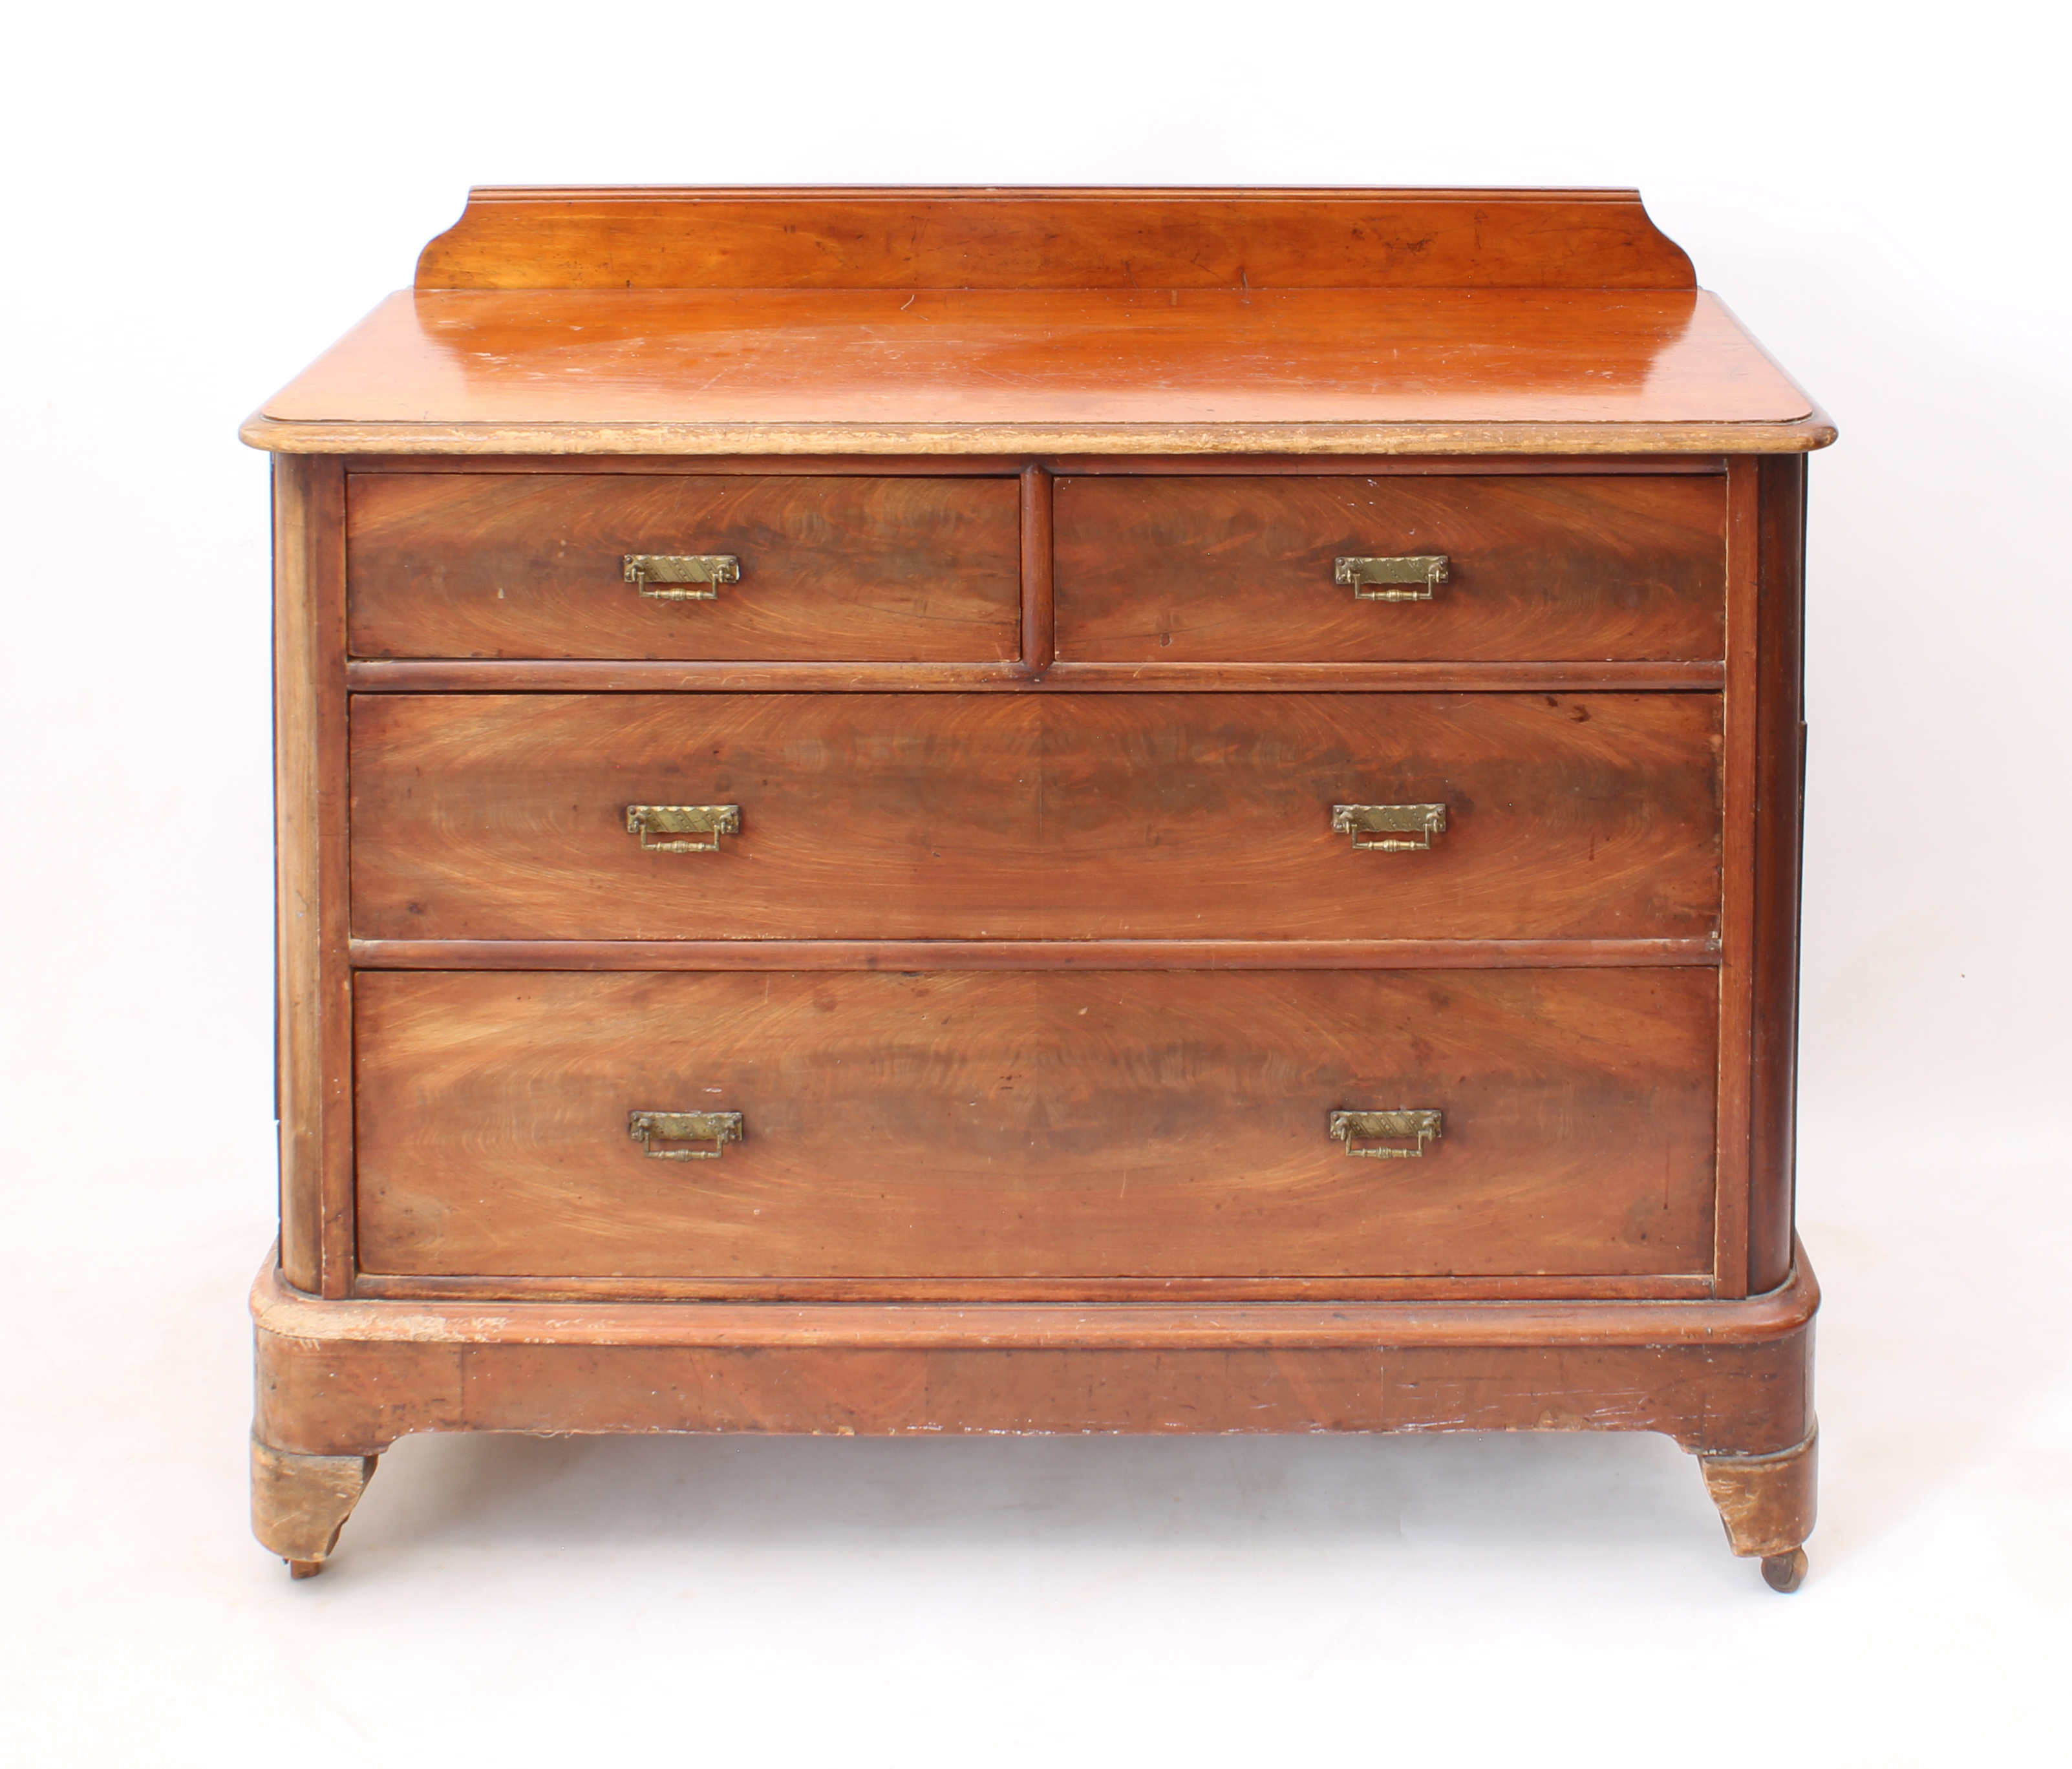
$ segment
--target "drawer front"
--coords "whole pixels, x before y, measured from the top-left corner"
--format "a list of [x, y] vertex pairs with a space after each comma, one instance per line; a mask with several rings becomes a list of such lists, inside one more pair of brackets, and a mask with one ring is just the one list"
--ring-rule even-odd
[[[1057, 655], [1072, 661], [1186, 662], [1630, 660], [1715, 659], [1724, 655], [1725, 478], [1722, 474], [1519, 477], [1093, 477], [1059, 479], [1055, 493]], [[1384, 581], [1359, 585], [1340, 581], [1339, 560], [1445, 560], [1444, 581], [1430, 584], [1429, 567], [1369, 568]]]
[[[1720, 889], [1716, 697], [1707, 695], [359, 696], [352, 710], [352, 916], [361, 938], [426, 939], [1696, 938], [1714, 932]], [[731, 831], [659, 816], [629, 834], [631, 807], [688, 807], [738, 819]], [[1375, 827], [1336, 827], [1338, 806], [1396, 807]]]
[[[1706, 971], [1637, 970], [1448, 973], [364, 974], [357, 987], [359, 1248], [365, 1270], [395, 1274], [692, 1277], [919, 1277], [1655, 1274], [1704, 1270], [1711, 1262], [1716, 979]], [[1433, 1110], [1439, 1132], [1416, 1158], [1352, 1157], [1328, 1130], [1334, 1111]], [[693, 1147], [633, 1138], [634, 1112], [740, 1114], [740, 1140], [702, 1145], [717, 1158], [655, 1159]]]
[[[351, 649], [365, 657], [989, 662], [1019, 653], [1019, 490], [1013, 479], [987, 478], [356, 473], [348, 479], [347, 533]], [[738, 581], [640, 584], [626, 581], [628, 556], [730, 559], [738, 563]], [[668, 599], [671, 593], [711, 589], [712, 600]]]

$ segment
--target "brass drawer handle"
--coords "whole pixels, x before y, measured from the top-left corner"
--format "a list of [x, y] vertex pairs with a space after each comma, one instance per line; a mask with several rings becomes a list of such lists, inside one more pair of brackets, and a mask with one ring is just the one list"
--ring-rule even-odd
[[[625, 811], [627, 831], [638, 835], [643, 851], [671, 853], [709, 853], [718, 852], [722, 835], [738, 835], [741, 826], [738, 805], [695, 806], [628, 805]], [[710, 840], [650, 840], [651, 835], [709, 835]]]
[[[642, 1143], [646, 1157], [661, 1159], [721, 1159], [725, 1144], [743, 1140], [743, 1115], [738, 1112], [677, 1113], [635, 1110], [628, 1114], [628, 1135]], [[712, 1148], [660, 1149], [652, 1146], [653, 1141], [713, 1143]]]
[[[1421, 1159], [1429, 1143], [1441, 1135], [1442, 1114], [1437, 1110], [1412, 1109], [1372, 1111], [1334, 1111], [1329, 1115], [1329, 1135], [1344, 1143], [1346, 1155], [1380, 1159]], [[1414, 1148], [1388, 1147], [1355, 1147], [1355, 1143], [1415, 1139]]]
[[[1388, 601], [1430, 601], [1435, 585], [1449, 581], [1449, 560], [1446, 555], [1374, 557], [1342, 556], [1335, 560], [1334, 582], [1353, 587], [1355, 598]], [[1421, 586], [1415, 589], [1393, 588], [1371, 589], [1363, 587], [1368, 585]]]
[[[1396, 852], [1430, 850], [1433, 836], [1447, 829], [1447, 807], [1443, 804], [1381, 805], [1340, 805], [1334, 806], [1331, 827], [1334, 832], [1350, 834], [1354, 849], [1364, 851]], [[1379, 835], [1380, 839], [1361, 839], [1363, 832]], [[1409, 834], [1420, 836], [1419, 839], [1398, 839]]]
[[643, 597], [668, 601], [710, 601], [717, 599], [717, 588], [689, 589], [655, 589], [651, 585], [697, 585], [714, 586], [741, 581], [740, 561], [736, 556], [627, 555], [623, 557], [624, 581], [639, 585], [639, 593]]

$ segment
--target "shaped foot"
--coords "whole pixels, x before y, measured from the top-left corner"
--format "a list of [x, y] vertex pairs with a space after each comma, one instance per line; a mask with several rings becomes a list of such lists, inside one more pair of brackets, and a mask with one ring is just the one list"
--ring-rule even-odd
[[1800, 1443], [1782, 1452], [1758, 1456], [1706, 1455], [1700, 1458], [1708, 1490], [1719, 1510], [1733, 1552], [1738, 1556], [1762, 1558], [1765, 1582], [1780, 1593], [1795, 1591], [1803, 1581], [1807, 1563], [1803, 1545], [1812, 1529], [1816, 1515], [1817, 1428]]
[[362, 1495], [376, 1466], [376, 1457], [306, 1455], [275, 1449], [254, 1438], [252, 1447], [253, 1532], [262, 1545], [286, 1562], [292, 1577], [298, 1579], [315, 1576], [333, 1550], [343, 1524]]

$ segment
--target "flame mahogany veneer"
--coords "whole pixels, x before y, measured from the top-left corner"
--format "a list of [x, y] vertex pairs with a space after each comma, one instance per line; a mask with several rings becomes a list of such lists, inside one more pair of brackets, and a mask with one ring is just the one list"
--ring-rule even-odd
[[[406, 1432], [1660, 1430], [1700, 1456], [1733, 1547], [1794, 1589], [1813, 1517], [1812, 1285], [1790, 1229], [1804, 459], [1833, 429], [1709, 294], [1629, 191], [481, 190], [397, 295], [245, 426], [275, 458], [282, 1188], [280, 1247], [257, 1287], [256, 1529], [300, 1576], [321, 1567], [382, 1450]], [[718, 807], [670, 825], [629, 806]]]

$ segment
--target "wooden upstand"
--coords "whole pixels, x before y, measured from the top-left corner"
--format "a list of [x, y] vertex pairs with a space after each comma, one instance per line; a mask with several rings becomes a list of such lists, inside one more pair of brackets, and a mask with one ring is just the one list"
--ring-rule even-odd
[[421, 256], [416, 277], [249, 422], [245, 439], [275, 454], [282, 1202], [280, 1248], [257, 1286], [256, 1531], [299, 1577], [319, 1570], [383, 1449], [410, 1431], [1174, 1432], [1651, 1429], [1698, 1455], [1734, 1549], [1792, 1590], [1813, 1517], [1812, 1283], [1791, 1231], [1804, 457], [1835, 433], [1713, 298], [1628, 191], [489, 190]]

